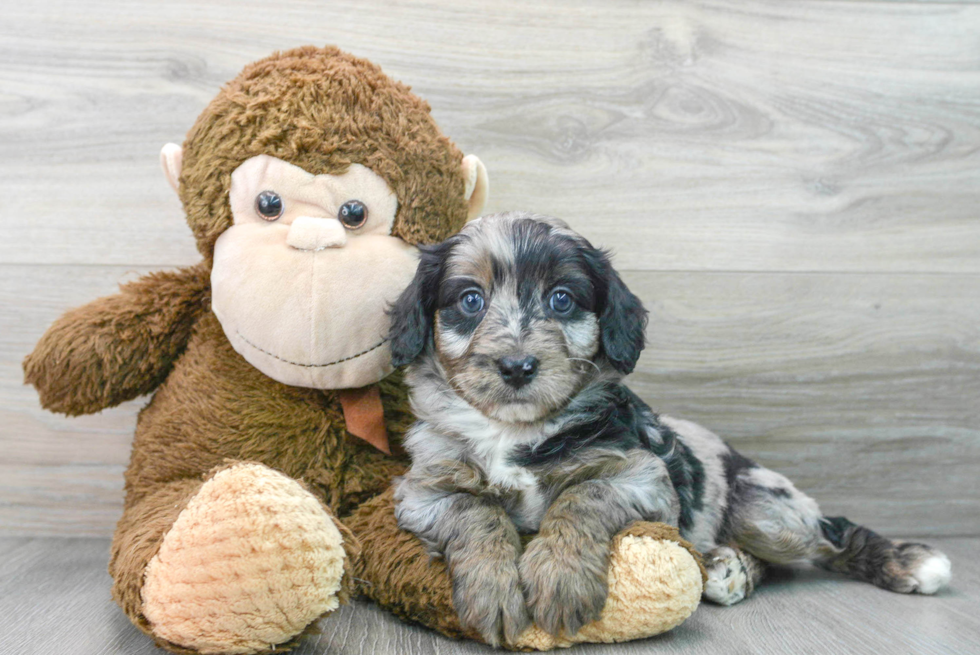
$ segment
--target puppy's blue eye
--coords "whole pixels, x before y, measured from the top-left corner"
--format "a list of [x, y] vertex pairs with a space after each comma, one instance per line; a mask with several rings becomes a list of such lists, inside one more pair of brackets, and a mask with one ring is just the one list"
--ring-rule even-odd
[[550, 306], [552, 310], [559, 314], [566, 314], [571, 311], [573, 305], [573, 301], [570, 294], [566, 291], [562, 290], [558, 290], [553, 292], [550, 298]]
[[460, 299], [460, 304], [461, 308], [465, 313], [473, 315], [478, 313], [484, 308], [484, 299], [481, 293], [475, 290], [471, 290], [464, 292]]

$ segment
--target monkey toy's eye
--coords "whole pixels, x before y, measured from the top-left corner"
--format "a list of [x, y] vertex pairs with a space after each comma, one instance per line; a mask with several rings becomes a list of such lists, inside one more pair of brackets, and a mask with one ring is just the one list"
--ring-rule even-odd
[[472, 315], [478, 314], [484, 308], [484, 298], [480, 291], [475, 289], [464, 291], [460, 298], [460, 307], [465, 314]]
[[364, 225], [367, 218], [367, 208], [360, 200], [349, 200], [340, 207], [338, 214], [338, 219], [347, 229], [356, 229]]
[[275, 192], [266, 190], [262, 192], [257, 196], [255, 204], [257, 213], [264, 219], [268, 221], [274, 221], [281, 217], [284, 211], [284, 207], [281, 196]]
[[568, 291], [559, 288], [552, 293], [549, 303], [552, 310], [559, 315], [564, 315], [570, 312], [574, 304], [571, 295]]

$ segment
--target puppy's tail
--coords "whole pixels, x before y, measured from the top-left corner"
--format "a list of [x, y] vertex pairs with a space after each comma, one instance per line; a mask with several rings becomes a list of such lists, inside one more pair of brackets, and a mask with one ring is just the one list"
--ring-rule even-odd
[[821, 517], [818, 522], [822, 537], [814, 562], [823, 568], [835, 571], [895, 592], [908, 593], [933, 594], [948, 584], [951, 578], [951, 562], [945, 554], [925, 544], [910, 542], [894, 542], [865, 527], [857, 525], [842, 517]]

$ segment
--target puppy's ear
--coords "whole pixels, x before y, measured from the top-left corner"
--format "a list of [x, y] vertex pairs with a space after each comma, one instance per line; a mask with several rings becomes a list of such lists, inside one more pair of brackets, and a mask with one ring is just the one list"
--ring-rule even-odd
[[391, 321], [389, 335], [392, 363], [396, 367], [407, 365], [416, 359], [424, 350], [431, 337], [433, 317], [444, 258], [450, 247], [449, 240], [434, 246], [420, 246], [420, 261], [413, 280], [388, 311]]
[[645, 345], [645, 329], [648, 321], [647, 312], [638, 297], [630, 291], [612, 266], [607, 253], [590, 246], [586, 250], [586, 256], [593, 273], [597, 299], [596, 310], [599, 316], [600, 335], [602, 351], [615, 369], [624, 374], [631, 373]]

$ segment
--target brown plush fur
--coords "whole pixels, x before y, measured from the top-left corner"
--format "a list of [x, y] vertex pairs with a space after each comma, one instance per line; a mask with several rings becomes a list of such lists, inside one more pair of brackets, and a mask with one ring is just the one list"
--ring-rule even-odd
[[351, 163], [363, 164], [386, 180], [400, 201], [392, 233], [411, 243], [439, 241], [459, 229], [466, 219], [467, 208], [463, 198], [462, 153], [444, 136], [429, 115], [429, 104], [411, 93], [409, 87], [387, 77], [378, 66], [333, 48], [304, 47], [276, 54], [252, 64], [224, 88], [201, 115], [185, 140], [179, 192], [202, 254], [209, 259], [216, 239], [233, 222], [227, 196], [232, 171], [247, 159], [263, 153], [294, 164], [313, 174], [343, 174]]
[[448, 636], [459, 638], [466, 636], [478, 638], [476, 634], [465, 631], [452, 608], [452, 584], [444, 559], [433, 560], [416, 535], [399, 529], [394, 518], [393, 490], [389, 490], [360, 506], [355, 513], [344, 520], [358, 536], [366, 551], [383, 546], [391, 559], [399, 562], [399, 566], [393, 568], [382, 558], [363, 557], [355, 561], [354, 576], [363, 581], [362, 590], [364, 594], [402, 618], [431, 627]]
[[[460, 229], [467, 215], [460, 151], [438, 130], [425, 103], [370, 63], [332, 48], [306, 47], [273, 55], [248, 67], [224, 88], [201, 115], [185, 141], [180, 194], [204, 262], [176, 272], [152, 274], [121, 288], [121, 292], [68, 312], [51, 327], [24, 362], [25, 380], [37, 388], [43, 407], [70, 415], [91, 413], [157, 390], [139, 417], [126, 484], [125, 509], [115, 535], [110, 566], [116, 600], [139, 628], [154, 636], [140, 608], [143, 573], [179, 513], [210, 476], [234, 462], [260, 462], [300, 481], [335, 516], [346, 515], [387, 488], [393, 476], [405, 471], [404, 457], [386, 456], [346, 432], [341, 405], [333, 392], [286, 386], [263, 375], [233, 350], [210, 308], [210, 267], [215, 239], [233, 222], [228, 199], [231, 172], [243, 161], [257, 154], [270, 154], [315, 173], [342, 174], [352, 162], [365, 165], [383, 177], [398, 195], [399, 207], [392, 233], [412, 243], [437, 241]], [[387, 427], [395, 447], [412, 420], [400, 374], [380, 382]], [[350, 562], [360, 560], [358, 540], [338, 521]], [[398, 567], [384, 546], [377, 551], [378, 565]], [[341, 596], [345, 599], [351, 588], [349, 571]], [[162, 645], [177, 652], [185, 649], [157, 639]]]

